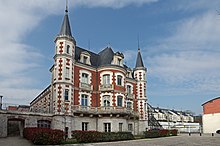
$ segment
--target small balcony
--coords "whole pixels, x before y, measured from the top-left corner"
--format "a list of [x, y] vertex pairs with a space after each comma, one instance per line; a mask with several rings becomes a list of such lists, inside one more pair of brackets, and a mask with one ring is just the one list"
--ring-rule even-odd
[[81, 89], [90, 91], [94, 88], [92, 88], [93, 86], [89, 84], [86, 83], [82, 83], [81, 81], [80, 86]]
[[102, 84], [104, 85], [100, 85], [100, 91], [110, 91], [114, 90], [114, 86], [111, 84]]
[[135, 98], [134, 94], [128, 93], [126, 93], [127, 100], [128, 99], [134, 99]]

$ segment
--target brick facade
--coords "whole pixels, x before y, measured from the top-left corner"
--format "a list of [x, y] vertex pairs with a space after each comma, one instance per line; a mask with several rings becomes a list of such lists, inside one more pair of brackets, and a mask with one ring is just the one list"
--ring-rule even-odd
[[[112, 48], [107, 47], [97, 54], [77, 46], [74, 38], [71, 33], [71, 30], [67, 13], [66, 12], [61, 30], [55, 41], [55, 48], [54, 63], [50, 70], [52, 75], [51, 85], [31, 102], [31, 111], [36, 112], [40, 112], [53, 114], [61, 119], [64, 118], [68, 118], [71, 124], [68, 126], [69, 130], [82, 130], [82, 123], [89, 123], [88, 130], [93, 130], [104, 131], [103, 127], [105, 122], [113, 124], [111, 126], [112, 131], [118, 131], [118, 123], [123, 124], [123, 131], [128, 131], [128, 123], [133, 133], [137, 134], [145, 130], [148, 126], [147, 117], [146, 74], [147, 71], [143, 64], [143, 63], [139, 49], [136, 63], [136, 67], [132, 69], [123, 64], [124, 56], [121, 52], [113, 52]], [[57, 122], [59, 129], [65, 129], [65, 125], [58, 123]]]

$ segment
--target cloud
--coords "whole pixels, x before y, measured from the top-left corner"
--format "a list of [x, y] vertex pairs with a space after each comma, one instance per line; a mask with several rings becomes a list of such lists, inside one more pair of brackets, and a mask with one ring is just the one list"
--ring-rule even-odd
[[120, 8], [131, 5], [135, 5], [140, 6], [144, 4], [153, 2], [157, 2], [159, 0], [76, 0], [76, 5], [90, 7], [105, 7], [116, 8]]
[[[0, 35], [1, 37], [0, 42], [1, 46], [0, 57], [1, 58], [0, 65], [0, 92], [4, 97], [4, 102], [16, 102], [23, 103], [23, 101], [28, 101], [32, 100], [35, 95], [40, 92], [40, 89], [37, 89], [35, 84], [39, 84], [40, 81], [30, 73], [30, 70], [44, 66], [39, 62], [45, 59], [44, 55], [37, 51], [38, 49], [28, 45], [24, 43], [26, 36], [30, 33], [46, 18], [51, 15], [57, 15], [61, 13], [65, 7], [65, 1], [57, 0], [9, 0], [3, 1], [0, 1], [0, 21], [1, 19], [0, 28]], [[139, 6], [146, 3], [152, 2], [156, 2], [157, 0], [94, 0], [76, 0], [74, 1], [69, 1], [69, 5], [70, 9], [73, 7], [85, 6], [86, 7], [100, 7], [121, 8], [130, 5], [135, 5]]]
[[185, 92], [189, 95], [193, 93], [219, 93], [220, 88], [219, 83], [220, 85], [220, 63], [219, 65], [220, 60], [219, 55], [220, 57], [219, 45], [220, 47], [220, 36], [219, 38], [220, 30], [220, 20], [218, 15], [212, 10], [208, 10], [204, 13], [200, 13], [186, 18], [180, 22], [178, 22], [171, 36], [165, 39], [161, 40], [159, 44], [146, 49], [148, 51], [145, 53], [143, 52], [144, 57], [149, 68], [149, 75], [152, 80], [158, 80], [158, 82], [150, 82], [153, 84], [158, 84], [156, 85], [150, 85], [155, 87], [157, 86], [161, 86], [169, 90], [173, 89], [172, 92], [166, 92], [166, 90], [163, 90], [167, 96], [172, 95], [183, 95], [180, 89]]
[[26, 37], [34, 28], [38, 26], [43, 19], [49, 15], [57, 12], [56, 7], [60, 8], [59, 7], [60, 2], [46, 1], [22, 0], [16, 0], [18, 1], [10, 0], [5, 1], [0, 1], [0, 17], [1, 21], [0, 26], [0, 35], [1, 37], [0, 42], [1, 46], [0, 57], [1, 58], [0, 65], [0, 94], [4, 96], [4, 102], [19, 103], [23, 103], [29, 101], [35, 97], [40, 90], [33, 86], [39, 81], [29, 72], [33, 69], [43, 65], [38, 62], [43, 61], [44, 57], [37, 49], [27, 45], [23, 43]]

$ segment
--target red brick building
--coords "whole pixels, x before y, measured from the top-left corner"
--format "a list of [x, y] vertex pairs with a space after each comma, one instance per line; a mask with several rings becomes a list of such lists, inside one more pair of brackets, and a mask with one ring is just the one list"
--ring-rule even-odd
[[212, 99], [208, 101], [203, 104], [202, 103], [203, 109], [203, 115], [202, 119], [203, 125], [203, 129], [204, 133], [216, 133], [217, 130], [220, 130], [220, 97], [218, 97], [213, 99]]
[[135, 135], [145, 130], [148, 124], [147, 122], [148, 118], [147, 114], [146, 77], [147, 70], [144, 66], [139, 48], [137, 52], [136, 66], [132, 69], [127, 66], [123, 63], [124, 57], [123, 53], [119, 52], [114, 52], [109, 46], [97, 54], [87, 49], [78, 47], [72, 34], [67, 9], [66, 11], [60, 32], [55, 40], [55, 48], [54, 63], [50, 70], [52, 80], [50, 85], [31, 102], [31, 111], [36, 112], [51, 113], [58, 117], [57, 121], [60, 120], [66, 123], [62, 125], [60, 122], [52, 123], [53, 127], [64, 129], [68, 132], [75, 130], [94, 130], [110, 132], [111, 131], [132, 131]]

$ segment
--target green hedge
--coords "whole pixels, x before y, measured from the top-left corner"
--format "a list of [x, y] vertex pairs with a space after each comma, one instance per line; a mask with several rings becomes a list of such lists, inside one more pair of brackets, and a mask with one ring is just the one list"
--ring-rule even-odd
[[163, 129], [161, 130], [153, 130], [145, 131], [144, 134], [145, 138], [155, 138], [160, 137], [173, 136], [177, 136], [177, 130], [176, 129], [172, 130]]
[[106, 132], [90, 131], [73, 131], [72, 134], [73, 132], [72, 136], [77, 140], [77, 142], [83, 143], [94, 142], [100, 142], [117, 141], [126, 140], [130, 140], [134, 139], [134, 137], [131, 132]]
[[38, 128], [32, 127], [34, 128], [25, 128], [23, 132], [24, 138], [25, 138], [32, 141], [34, 144], [39, 145], [48, 145], [61, 144], [61, 143], [64, 139], [64, 132], [60, 130], [57, 130], [45, 128]]

